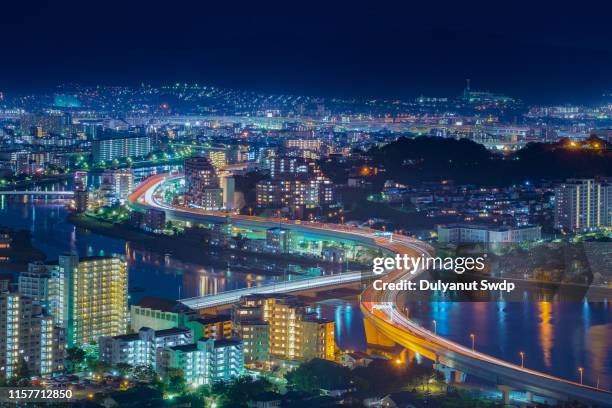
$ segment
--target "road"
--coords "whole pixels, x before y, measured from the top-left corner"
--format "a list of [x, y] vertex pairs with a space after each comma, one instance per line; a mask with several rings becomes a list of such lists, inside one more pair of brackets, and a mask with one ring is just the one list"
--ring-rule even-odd
[[[506, 386], [519, 390], [563, 400], [567, 399], [605, 406], [612, 406], [612, 393], [525, 368], [477, 351], [446, 339], [419, 325], [411, 320], [397, 307], [399, 291], [376, 291], [371, 284], [361, 295], [361, 307], [365, 318], [390, 340], [424, 355], [447, 367]], [[281, 224], [283, 227], [308, 231], [319, 235], [336, 237], [376, 246], [395, 254], [412, 256], [433, 255], [433, 250], [429, 245], [409, 237], [393, 234], [391, 238], [377, 235], [381, 231], [335, 224], [312, 222], [303, 222], [278, 218], [269, 218], [249, 216], [230, 213], [172, 206], [162, 202], [155, 194], [161, 184], [179, 176], [157, 175], [145, 180], [128, 199], [134, 207], [163, 209], [171, 217], [190, 220], [223, 222], [228, 219], [237, 224], [267, 228]], [[385, 282], [416, 279], [423, 271], [409, 273], [399, 270], [380, 277]], [[228, 294], [210, 302], [235, 302], [237, 293]], [[321, 284], [335, 284], [342, 275], [338, 275]], [[197, 304], [205, 299], [191, 299], [186, 301]]]

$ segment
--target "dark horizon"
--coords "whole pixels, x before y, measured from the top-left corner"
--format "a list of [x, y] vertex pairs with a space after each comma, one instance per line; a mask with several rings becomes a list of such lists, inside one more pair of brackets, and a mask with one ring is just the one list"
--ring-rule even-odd
[[186, 82], [271, 93], [300, 94], [325, 97], [390, 98], [406, 99], [421, 96], [452, 97], [461, 93], [467, 77], [471, 79], [473, 89], [486, 90], [522, 99], [528, 103], [600, 102], [603, 94], [612, 94], [612, 28], [606, 20], [610, 7], [601, 2], [583, 2], [577, 10], [560, 2], [516, 3], [492, 6], [488, 3], [419, 5], [389, 2], [382, 4], [359, 2], [327, 4], [322, 3], [208, 4], [180, 1], [161, 7], [142, 2], [107, 2], [103, 8], [81, 2], [65, 1], [60, 3], [16, 4], [5, 5], [5, 17], [0, 26], [0, 42], [4, 64], [0, 64], [0, 90], [12, 92], [49, 90], [61, 83], [79, 83], [87, 85], [137, 85], [141, 83], [164, 84]]

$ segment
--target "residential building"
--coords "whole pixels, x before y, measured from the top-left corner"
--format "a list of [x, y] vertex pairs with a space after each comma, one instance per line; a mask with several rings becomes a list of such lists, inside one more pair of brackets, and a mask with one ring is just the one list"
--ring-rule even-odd
[[152, 296], [146, 296], [130, 307], [130, 321], [132, 331], [137, 331], [144, 327], [151, 328], [155, 330], [171, 329], [177, 327], [185, 327], [186, 316], [194, 312], [179, 301], [166, 299]]
[[209, 316], [192, 316], [184, 322], [185, 326], [193, 331], [194, 337], [198, 339], [203, 337], [218, 340], [226, 338], [230, 338], [233, 336], [232, 327], [232, 321], [230, 315], [220, 314]]
[[563, 229], [573, 232], [578, 232], [589, 231], [612, 226], [612, 185], [608, 179], [604, 180], [588, 179], [570, 179], [563, 183], [558, 185], [555, 189], [555, 224], [556, 228]]
[[49, 291], [49, 298], [48, 303], [52, 306], [50, 312], [56, 322], [66, 329], [68, 346], [97, 342], [98, 338], [102, 336], [113, 336], [126, 333], [128, 321], [127, 308], [127, 272], [125, 260], [115, 257], [87, 257], [79, 258], [76, 254], [60, 255], [57, 262], [46, 264], [51, 271], [51, 280], [50, 285], [54, 289]]
[[245, 365], [260, 368], [264, 368], [270, 360], [270, 325], [263, 318], [263, 310], [259, 297], [247, 297], [241, 299], [240, 303], [234, 306], [232, 310], [232, 324], [234, 332], [243, 342], [244, 359]]
[[100, 190], [102, 193], [104, 205], [110, 206], [117, 204], [124, 204], [133, 190], [134, 186], [134, 175], [132, 169], [115, 169], [113, 170], [107, 170], [102, 174]]
[[20, 367], [25, 364], [31, 375], [47, 376], [62, 370], [65, 350], [65, 333], [64, 329], [54, 324], [53, 319], [49, 316], [44, 315], [41, 306], [33, 303], [31, 298], [17, 293], [6, 292], [0, 293], [0, 378], [5, 380], [17, 375]]
[[187, 384], [195, 386], [205, 384], [211, 384], [218, 381], [228, 381], [243, 374], [244, 370], [244, 357], [241, 340], [231, 339], [216, 340], [202, 338], [194, 344], [182, 345], [167, 347], [160, 351], [158, 362], [158, 369], [162, 376], [166, 376], [173, 369], [181, 370]]
[[92, 147], [93, 162], [96, 164], [117, 159], [141, 157], [148, 155], [151, 151], [151, 140], [149, 136], [141, 135], [122, 135], [107, 136], [99, 139], [93, 140]]
[[438, 242], [443, 243], [461, 244], [464, 243], [474, 243], [491, 245], [508, 244], [513, 244], [541, 240], [541, 227], [532, 225], [517, 227], [489, 225], [467, 224], [451, 224], [437, 226]]
[[184, 163], [185, 171], [186, 199], [189, 205], [206, 209], [214, 210], [223, 208], [223, 192], [220, 186], [219, 178], [214, 167], [206, 157], [196, 156], [186, 158]]
[[[268, 325], [268, 338], [269, 355], [271, 360], [286, 360], [305, 361], [315, 358], [319, 358], [333, 360], [335, 355], [334, 322], [324, 319], [320, 319], [295, 297], [287, 295], [271, 295], [263, 294], [243, 297], [233, 310], [234, 323], [237, 332], [245, 333], [244, 328], [263, 327], [263, 322]], [[260, 351], [256, 351], [254, 344], [250, 346], [249, 354], [265, 355]], [[250, 356], [247, 360], [250, 362], [254, 360]], [[265, 345], [264, 341], [256, 346]], [[264, 333], [263, 329], [257, 333]]]
[[292, 239], [291, 240], [292, 235], [291, 231], [288, 229], [280, 227], [274, 227], [266, 230], [266, 246], [270, 251], [278, 253], [286, 253], [290, 251]]
[[142, 327], [138, 332], [110, 337], [104, 336], [100, 338], [98, 343], [100, 360], [113, 365], [121, 363], [128, 364], [132, 366], [139, 366], [143, 365], [157, 368], [157, 354], [163, 348], [189, 344], [193, 343], [193, 338], [191, 330], [187, 329], [173, 328], [161, 330], [156, 330], [146, 327]]

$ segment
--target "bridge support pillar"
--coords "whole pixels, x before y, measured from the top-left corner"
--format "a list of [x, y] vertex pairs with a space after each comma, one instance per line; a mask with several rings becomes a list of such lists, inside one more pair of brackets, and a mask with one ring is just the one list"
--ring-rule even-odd
[[507, 386], [503, 385], [498, 385], [498, 387], [497, 387], [502, 393], [502, 399], [504, 404], [506, 405], [510, 403], [510, 392], [513, 390], [512, 387]]
[[372, 350], [386, 356], [390, 358], [394, 358], [394, 355], [397, 355], [396, 343], [381, 333], [368, 319], [364, 319], [364, 326], [366, 335], [367, 345], [368, 350]]
[[414, 361], [416, 357], [416, 353], [413, 351], [409, 349], [403, 349], [400, 354], [400, 357], [401, 361], [408, 363]]
[[440, 363], [434, 364], [434, 369], [440, 372], [444, 375], [445, 381], [447, 384], [454, 383], [463, 383], [466, 378], [466, 374], [454, 368], [452, 368]]
[[526, 393], [526, 397], [527, 401], [531, 403], [533, 402], [533, 398], [534, 396], [532, 392], [528, 391]]

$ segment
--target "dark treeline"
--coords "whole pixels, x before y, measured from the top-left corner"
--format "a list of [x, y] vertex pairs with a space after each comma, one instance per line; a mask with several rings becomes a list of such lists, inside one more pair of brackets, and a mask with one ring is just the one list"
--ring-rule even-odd
[[558, 180], [574, 177], [601, 177], [612, 176], [612, 153], [604, 141], [594, 138], [581, 142], [574, 142], [564, 139], [552, 144], [530, 143], [523, 148], [511, 154], [503, 155], [488, 150], [482, 145], [466, 139], [456, 139], [433, 137], [424, 137], [410, 138], [403, 137], [383, 147], [371, 149], [368, 153], [375, 164], [384, 166], [386, 170], [382, 177], [407, 184], [417, 181], [433, 181], [443, 179], [452, 179], [459, 183], [505, 186], [529, 181], [550, 180]]

